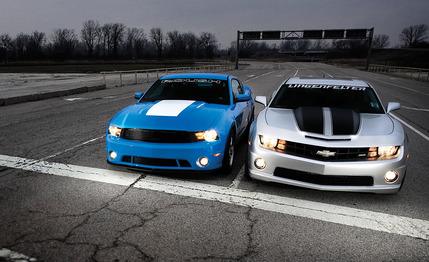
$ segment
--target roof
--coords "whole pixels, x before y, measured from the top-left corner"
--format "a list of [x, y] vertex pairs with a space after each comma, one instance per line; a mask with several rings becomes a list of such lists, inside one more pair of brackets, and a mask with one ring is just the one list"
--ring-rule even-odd
[[159, 79], [164, 80], [168, 79], [185, 78], [195, 78], [210, 79], [223, 80], [227, 80], [229, 76], [230, 75], [225, 74], [207, 73], [179, 73], [177, 74], [171, 74], [163, 76]]
[[286, 84], [311, 84], [332, 85], [351, 86], [360, 87], [369, 87], [368, 83], [364, 81], [355, 79], [347, 79], [325, 78], [306, 78], [294, 77], [287, 80]]

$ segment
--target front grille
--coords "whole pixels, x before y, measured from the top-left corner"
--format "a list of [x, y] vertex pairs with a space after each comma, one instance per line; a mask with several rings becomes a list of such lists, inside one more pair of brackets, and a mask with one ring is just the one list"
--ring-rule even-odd
[[335, 148], [323, 147], [312, 145], [298, 143], [292, 142], [287, 141], [286, 149], [284, 153], [296, 156], [312, 159], [324, 161], [358, 161], [367, 160], [367, 156], [369, 148], [368, 147], [358, 148]]
[[122, 138], [130, 140], [134, 140], [147, 142], [160, 143], [185, 143], [196, 142], [200, 141], [196, 138], [195, 132], [182, 131], [160, 130], [137, 129], [126, 128], [122, 130], [121, 137]]
[[150, 166], [156, 166], [175, 167], [191, 167], [190, 163], [186, 160], [182, 160], [158, 158], [151, 158], [145, 157], [129, 156], [126, 155], [122, 157], [122, 161], [124, 162], [138, 164]]
[[293, 180], [309, 183], [320, 185], [335, 186], [373, 186], [374, 182], [373, 177], [369, 176], [343, 176], [323, 175], [295, 170], [283, 168], [276, 168], [274, 172], [274, 176], [276, 176]]

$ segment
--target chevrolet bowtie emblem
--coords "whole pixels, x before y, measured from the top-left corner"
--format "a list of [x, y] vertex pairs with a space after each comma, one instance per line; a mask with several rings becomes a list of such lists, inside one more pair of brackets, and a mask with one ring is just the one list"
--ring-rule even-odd
[[332, 152], [328, 150], [321, 150], [323, 151], [318, 150], [316, 153], [316, 154], [321, 156], [324, 157], [330, 157], [335, 156], [336, 152]]

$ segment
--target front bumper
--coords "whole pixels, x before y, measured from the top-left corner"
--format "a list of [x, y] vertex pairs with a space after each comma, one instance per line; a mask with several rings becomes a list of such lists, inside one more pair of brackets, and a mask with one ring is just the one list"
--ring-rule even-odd
[[[270, 182], [275, 182], [313, 189], [321, 190], [340, 191], [361, 192], [384, 193], [394, 193], [398, 192], [405, 176], [406, 170], [406, 152], [404, 152], [404, 147], [401, 147], [401, 152], [398, 158], [390, 160], [368, 161], [340, 162], [331, 162], [314, 160], [276, 152], [261, 148], [253, 142], [249, 149], [249, 156], [248, 160], [249, 174], [252, 178]], [[373, 185], [331, 185], [324, 183], [313, 183], [290, 179], [274, 175], [275, 168], [281, 168], [303, 172], [321, 177], [326, 176], [356, 177], [369, 176], [373, 178]], [[384, 177], [385, 173], [390, 170], [395, 170], [399, 175], [398, 179], [395, 183], [389, 184], [385, 182]], [[256, 158], [263, 158], [266, 163], [266, 167], [262, 170], [255, 167], [254, 162]]]
[[[112, 136], [108, 134], [106, 137], [106, 143], [107, 161], [112, 164], [132, 167], [136, 168], [162, 170], [183, 170], [206, 171], [217, 169], [221, 167], [224, 153], [224, 144], [221, 140], [213, 142], [174, 143], [153, 143], [129, 140]], [[207, 157], [209, 161], [207, 165], [203, 167], [197, 164], [199, 157]], [[113, 159], [110, 155], [113, 150], [118, 155]], [[132, 159], [148, 159], [151, 161], [135, 161]]]

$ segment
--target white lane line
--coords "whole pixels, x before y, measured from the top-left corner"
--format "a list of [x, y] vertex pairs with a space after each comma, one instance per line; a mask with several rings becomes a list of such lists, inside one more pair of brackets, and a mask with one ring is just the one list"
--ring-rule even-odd
[[417, 90], [400, 85], [399, 85], [382, 80], [379, 79], [375, 77], [367, 77], [376, 81], [378, 81], [384, 83], [388, 85], [394, 86], [399, 88], [411, 91], [419, 94], [426, 95], [426, 96], [429, 95], [429, 93], [424, 93]]
[[51, 155], [44, 157], [40, 159], [42, 161], [50, 159], [75, 149], [77, 148], [85, 145], [96, 141], [103, 138], [105, 136], [103, 135], [98, 137], [97, 137], [84, 142], [80, 143], [76, 145], [61, 151], [55, 153]]
[[[0, 166], [2, 166], [24, 170], [59, 176], [74, 178], [93, 181], [128, 186], [135, 182], [140, 176], [139, 174], [102, 169], [87, 167], [51, 162], [35, 160], [3, 155], [0, 155]], [[26, 162], [30, 162], [32, 164], [21, 165]]]
[[89, 100], [89, 98], [76, 97], [74, 98], [64, 98], [64, 100], [72, 102], [74, 101], [85, 100]]
[[251, 81], [260, 77], [265, 76], [274, 72], [276, 71], [272, 71], [259, 75], [255, 76], [245, 80], [244, 82], [246, 83], [247, 82]]
[[334, 78], [333, 75], [330, 74], [324, 71], [321, 72], [325, 75], [326, 75], [331, 78]]
[[412, 110], [418, 111], [429, 112], [429, 109], [422, 108], [418, 108], [405, 106], [401, 106], [401, 108]]
[[294, 77], [296, 77], [298, 75], [299, 69], [296, 69], [296, 71], [293, 76]]
[[34, 160], [4, 155], [0, 155], [0, 166], [14, 168], [53, 175], [101, 182], [126, 186], [132, 185], [137, 188], [202, 199], [215, 201], [242, 206], [247, 206], [263, 210], [339, 224], [412, 237], [421, 239], [429, 240], [429, 221], [365, 210], [317, 202], [266, 194], [233, 188], [179, 180], [162, 178], [154, 176], [147, 177], [135, 183], [141, 176], [132, 173], [57, 163], [40, 161], [30, 165], [20, 165], [20, 163]]
[[416, 128], [409, 124], [405, 121], [394, 114], [392, 113], [389, 114], [394, 117], [397, 120], [419, 135], [427, 141], [429, 141], [429, 137], [420, 131], [416, 129]]
[[0, 248], [0, 261], [28, 261], [33, 262], [37, 261], [37, 259], [32, 257], [27, 256], [23, 254], [17, 252], [4, 248]]
[[238, 187], [244, 176], [245, 170], [244, 165], [239, 171], [236, 177], [229, 186], [231, 188], [238, 188]]

